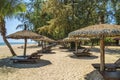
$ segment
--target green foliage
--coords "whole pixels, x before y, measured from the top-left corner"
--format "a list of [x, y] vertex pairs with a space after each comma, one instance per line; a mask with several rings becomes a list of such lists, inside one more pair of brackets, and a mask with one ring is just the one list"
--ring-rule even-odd
[[109, 38], [105, 38], [105, 42], [115, 42], [115, 40], [112, 40], [114, 39], [107, 37]]
[[[47, 2], [44, 4], [42, 11], [43, 9], [43, 13], [46, 13], [51, 14], [52, 18], [49, 22], [48, 20], [47, 22], [49, 25], [42, 26], [46, 28], [45, 26], [49, 27], [48, 31], [47, 32], [47, 33], [52, 35], [55, 39], [59, 39], [64, 37], [67, 36], [68, 32], [73, 31], [71, 29], [72, 25], [71, 27], [72, 24], [72, 20], [69, 19], [72, 17], [72, 12], [73, 14], [72, 8], [70, 4], [66, 5], [57, 0], [51, 0]], [[41, 31], [38, 32], [43, 33], [44, 30], [41, 30], [44, 28], [40, 29], [42, 28], [37, 29]]]
[[26, 11], [26, 7], [22, 2], [21, 0], [0, 0], [0, 4], [1, 2], [0, 7], [0, 16], [5, 17], [12, 17], [14, 13], [14, 15], [15, 15], [20, 12], [25, 12]]
[[34, 25], [33, 30], [33, 31], [38, 33], [37, 28], [41, 27], [47, 24], [46, 20], [47, 21], [50, 20], [50, 16], [51, 18], [50, 14], [45, 13], [42, 11], [43, 5], [45, 0], [29, 0], [31, 1], [25, 4], [29, 7], [28, 8], [25, 18], [29, 20], [30, 23]]
[[116, 12], [115, 17], [116, 15], [116, 21], [119, 26], [120, 24], [120, 10], [119, 8]]
[[91, 38], [91, 42], [90, 40], [91, 44], [88, 44], [93, 46], [95, 45], [98, 45], [99, 44], [99, 40], [101, 39], [98, 38]]
[[[97, 1], [95, 0], [87, 2], [89, 1], [87, 0], [78, 1], [80, 0], [74, 0], [74, 2], [70, 0], [66, 0], [61, 2], [62, 1], [56, 0], [50, 0], [46, 2], [43, 6], [43, 14], [44, 12], [52, 15], [52, 19], [49, 20], [51, 21], [46, 21], [50, 24], [48, 25], [43, 26], [43, 27], [47, 26], [47, 28], [49, 28], [47, 32], [45, 33], [49, 34], [53, 34], [51, 35], [56, 39], [60, 39], [66, 37], [68, 34], [70, 32], [83, 27], [90, 25], [95, 24], [99, 22], [98, 17], [99, 19], [99, 15], [105, 15], [106, 11], [105, 4], [107, 3], [104, 1]], [[45, 31], [40, 28], [38, 29], [40, 33], [42, 33]]]
[[115, 7], [116, 7], [115, 15], [117, 24], [120, 25], [120, 1], [118, 0], [118, 1]]
[[[33, 11], [29, 11], [28, 16], [29, 21], [34, 25], [34, 30], [35, 32], [39, 32], [40, 34], [48, 36], [55, 39], [61, 39], [65, 37], [67, 37], [68, 33], [75, 30], [91, 25], [98, 24], [101, 22], [104, 23], [108, 22], [108, 17], [107, 17], [109, 13], [107, 11], [107, 5], [109, 0], [48, 0], [44, 2], [41, 1], [43, 0], [35, 0], [30, 3], [30, 6], [32, 3], [33, 7]], [[120, 18], [119, 13], [120, 15], [120, 10], [119, 6], [120, 6], [119, 0], [111, 0], [111, 5], [115, 10], [115, 15], [117, 23], [118, 24], [120, 24], [119, 20]]]
[[114, 41], [113, 38], [108, 37], [106, 38], [105, 39], [105, 45], [115, 45], [116, 43], [115, 39]]

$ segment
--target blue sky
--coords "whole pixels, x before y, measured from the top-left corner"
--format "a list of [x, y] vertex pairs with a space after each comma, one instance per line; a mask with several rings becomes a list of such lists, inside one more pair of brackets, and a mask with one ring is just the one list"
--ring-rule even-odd
[[[15, 32], [22, 30], [20, 29], [16, 29], [17, 25], [21, 24], [21, 22], [14, 18], [10, 19], [5, 19], [6, 23], [7, 35], [8, 35]], [[8, 39], [9, 42], [24, 42], [24, 40], [20, 39], [18, 40], [12, 39]], [[4, 42], [1, 36], [0, 34], [0, 42]], [[31, 41], [30, 39], [29, 41]]]
[[[14, 18], [10, 19], [5, 19], [6, 23], [7, 35], [15, 32], [19, 30], [16, 30], [16, 26], [19, 24], [21, 24], [21, 22]], [[0, 37], [0, 42], [3, 42], [3, 40], [1, 36]], [[14, 40], [10, 39], [9, 40], [10, 42], [14, 42]], [[16, 40], [15, 39], [15, 41], [16, 41]]]

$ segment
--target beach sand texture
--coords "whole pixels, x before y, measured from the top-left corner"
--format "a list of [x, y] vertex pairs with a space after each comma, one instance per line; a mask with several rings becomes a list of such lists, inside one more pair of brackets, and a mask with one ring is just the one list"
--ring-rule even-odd
[[[94, 63], [99, 63], [100, 61], [99, 47], [92, 48], [90, 52], [94, 55], [91, 57], [79, 57], [79, 58], [73, 55], [73, 53], [68, 51], [65, 49], [59, 49], [59, 46], [54, 47], [52, 48], [53, 50], [51, 51], [55, 53], [47, 54], [42, 54], [41, 60], [37, 63], [33, 64], [15, 64], [10, 61], [9, 58], [11, 55], [10, 51], [9, 50], [6, 46], [0, 46], [0, 80], [84, 80], [85, 75], [95, 70], [92, 66], [91, 64]], [[120, 47], [107, 47], [106, 49], [106, 53], [105, 57], [106, 63], [109, 62], [114, 63], [120, 56]], [[32, 54], [30, 53], [36, 52], [36, 51], [41, 49], [41, 47], [36, 47], [36, 45], [32, 44], [31, 46], [29, 43], [27, 50], [27, 54]], [[12, 46], [17, 54], [18, 55], [23, 55], [23, 49], [17, 47], [23, 46], [21, 44], [19, 45], [12, 45]], [[32, 47], [33, 46], [35, 47]]]

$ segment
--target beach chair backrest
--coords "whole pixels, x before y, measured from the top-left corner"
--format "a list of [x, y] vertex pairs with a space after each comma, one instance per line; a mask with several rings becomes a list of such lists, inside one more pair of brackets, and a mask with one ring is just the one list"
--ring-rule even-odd
[[84, 52], [86, 50], [84, 49], [78, 49], [77, 53], [78, 52]]
[[83, 51], [87, 53], [91, 50], [87, 48]]
[[114, 63], [120, 65], [120, 58]]
[[27, 58], [30, 59], [33, 57], [37, 56], [37, 55], [36, 51], [35, 53], [33, 53]]

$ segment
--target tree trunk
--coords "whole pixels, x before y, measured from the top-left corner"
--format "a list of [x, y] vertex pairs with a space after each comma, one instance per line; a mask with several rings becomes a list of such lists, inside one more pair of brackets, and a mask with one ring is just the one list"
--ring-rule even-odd
[[43, 51], [43, 46], [44, 48], [43, 41], [40, 41], [42, 42], [42, 53]]
[[11, 52], [12, 54], [12, 56], [16, 56], [16, 55], [13, 49], [12, 48], [12, 47], [8, 41], [7, 40], [5, 36], [3, 34], [2, 36], [4, 41]]
[[13, 49], [12, 48], [12, 47], [8, 41], [7, 40], [5, 36], [6, 36], [6, 31], [4, 17], [3, 19], [0, 15], [0, 32], [5, 43], [11, 52], [12, 54], [12, 56], [16, 56], [16, 55]]

